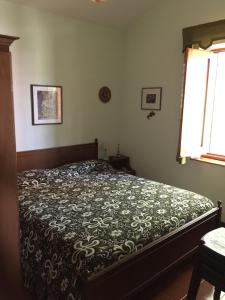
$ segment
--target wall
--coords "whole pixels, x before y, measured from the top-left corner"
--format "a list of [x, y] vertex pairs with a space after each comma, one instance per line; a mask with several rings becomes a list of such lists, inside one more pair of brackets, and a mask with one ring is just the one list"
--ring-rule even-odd
[[[130, 155], [133, 167], [137, 169], [138, 175], [198, 192], [209, 197], [215, 201], [222, 200], [225, 207], [225, 190], [224, 185], [225, 167], [194, 161], [190, 161], [187, 165], [179, 165], [176, 161], [177, 146], [179, 130], [180, 104], [183, 65], [182, 42], [182, 28], [225, 18], [225, 2], [218, 0], [203, 0], [193, 1], [176, 0], [166, 1], [156, 1], [152, 9], [127, 32], [126, 51], [126, 75], [122, 113], [121, 150]], [[141, 94], [141, 88], [159, 86], [163, 86], [162, 105], [162, 110], [149, 120], [146, 117], [148, 112], [140, 110]], [[225, 208], [222, 218], [225, 219]]]
[[[133, 167], [137, 169], [138, 175], [196, 191], [210, 197], [215, 201], [225, 199], [225, 190], [223, 186], [224, 167], [192, 161], [183, 167], [175, 161], [176, 156], [179, 127], [180, 99], [182, 80], [182, 65], [183, 61], [182, 46], [182, 28], [189, 26], [225, 18], [225, 3], [220, 0], [200, 0], [196, 1], [172, 0], [168, 2], [161, 0], [155, 2], [151, 10], [125, 33], [119, 32], [115, 30], [58, 16], [22, 6], [0, 1], [0, 23], [1, 33], [19, 36], [22, 38], [12, 46], [17, 150], [23, 150], [72, 144], [92, 141], [96, 136], [109, 147], [108, 154], [115, 151], [115, 146], [120, 139], [121, 151], [130, 155]], [[31, 83], [44, 84], [55, 84], [63, 86], [63, 105], [64, 121], [63, 125], [31, 126], [30, 87]], [[146, 117], [147, 113], [140, 109], [141, 88], [145, 86], [163, 86], [162, 110], [148, 121]], [[109, 85], [112, 89], [112, 101], [104, 106], [98, 99], [98, 89], [103, 85]], [[121, 100], [121, 91], [123, 87], [123, 97]]]
[[[1, 33], [20, 37], [19, 41], [12, 46], [14, 93], [16, 132], [17, 151], [91, 142], [97, 137], [100, 143], [105, 143], [109, 151], [114, 151], [117, 143], [117, 135], [119, 123], [115, 121], [119, 114], [119, 106], [121, 87], [121, 62], [123, 58], [122, 35], [119, 31], [54, 15], [49, 13], [45, 13], [38, 10], [19, 5], [12, 4], [5, 1], [0, 1], [0, 23]], [[31, 118], [30, 84], [63, 85], [63, 125], [53, 125], [31, 126]], [[112, 100], [107, 104], [101, 103], [98, 98], [98, 89], [104, 85], [110, 86], [112, 93]]]
[[[57, 16], [26, 7], [8, 3], [0, 0], [0, 26], [2, 34], [19, 36], [20, 40], [12, 45], [15, 114], [17, 150], [23, 150], [81, 143], [91, 141], [96, 137], [107, 145], [110, 153], [115, 151], [115, 145], [120, 139], [121, 151], [131, 156], [131, 163], [140, 176], [189, 189], [208, 196], [215, 201], [220, 200], [225, 201], [224, 179], [225, 171], [224, 167], [192, 161], [183, 167], [175, 161], [176, 156], [179, 127], [180, 99], [182, 79], [182, 28], [189, 26], [225, 18], [225, 3], [220, 0], [202, 0], [194, 1], [174, 0], [168, 1], [158, 0], [150, 11], [124, 34], [112, 29]], [[63, 125], [31, 126], [30, 84], [54, 84], [63, 86], [63, 107], [64, 121]], [[150, 120], [146, 119], [147, 112], [140, 110], [141, 88], [145, 86], [163, 86], [162, 111]], [[112, 101], [106, 105], [100, 103], [97, 96], [99, 88], [104, 85], [109, 85], [112, 90]], [[120, 97], [123, 87], [123, 98]]]

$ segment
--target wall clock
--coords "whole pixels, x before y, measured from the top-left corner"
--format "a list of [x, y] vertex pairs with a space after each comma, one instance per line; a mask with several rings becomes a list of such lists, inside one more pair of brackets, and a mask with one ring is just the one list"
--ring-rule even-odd
[[101, 88], [100, 87], [99, 94], [99, 99], [104, 103], [106, 103], [110, 101], [111, 97], [111, 92], [110, 88], [109, 88], [105, 86]]

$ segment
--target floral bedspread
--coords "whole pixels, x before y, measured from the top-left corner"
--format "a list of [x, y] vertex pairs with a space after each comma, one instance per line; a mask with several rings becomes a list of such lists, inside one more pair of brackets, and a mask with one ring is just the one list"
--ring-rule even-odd
[[64, 166], [53, 169], [24, 171], [18, 175], [20, 217], [21, 225], [21, 259], [25, 286], [31, 289], [38, 299], [56, 300], [60, 299], [65, 300], [82, 299], [82, 292], [80, 288], [81, 278], [87, 278], [91, 275], [103, 269], [126, 256], [142, 248], [147, 244], [172, 231], [214, 207], [213, 203], [207, 198], [189, 191], [115, 171], [108, 164], [98, 161], [89, 161]]

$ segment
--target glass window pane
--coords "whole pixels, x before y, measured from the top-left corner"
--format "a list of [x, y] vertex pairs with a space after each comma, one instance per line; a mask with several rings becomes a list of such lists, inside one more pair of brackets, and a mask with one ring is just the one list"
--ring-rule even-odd
[[225, 130], [225, 53], [223, 52], [222, 52], [218, 54], [218, 61], [217, 74], [215, 90], [215, 95], [214, 106], [212, 126], [211, 137], [210, 149], [210, 153], [221, 155], [225, 155], [225, 140], [224, 136]]

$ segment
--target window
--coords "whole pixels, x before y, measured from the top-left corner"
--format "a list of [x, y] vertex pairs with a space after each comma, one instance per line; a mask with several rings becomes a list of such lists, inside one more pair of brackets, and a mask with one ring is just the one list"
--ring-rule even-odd
[[201, 49], [187, 48], [185, 55], [185, 69], [182, 110], [181, 132], [179, 150], [179, 154], [180, 158], [190, 157], [204, 160], [209, 159], [225, 161], [225, 140], [224, 136], [225, 128], [225, 44], [218, 43], [213, 45], [206, 50]]

